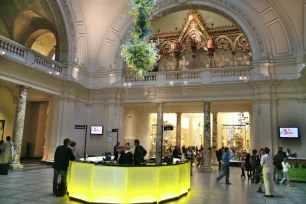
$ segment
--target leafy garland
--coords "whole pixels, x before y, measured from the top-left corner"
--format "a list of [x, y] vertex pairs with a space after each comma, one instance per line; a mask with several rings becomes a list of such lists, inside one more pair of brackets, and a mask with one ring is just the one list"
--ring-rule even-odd
[[158, 50], [156, 47], [154, 42], [150, 42], [151, 31], [151, 27], [150, 18], [153, 8], [155, 4], [155, 0], [132, 0], [132, 10], [129, 14], [136, 16], [134, 23], [132, 27], [132, 33], [131, 38], [126, 41], [121, 47], [121, 54], [125, 61], [127, 65], [134, 70], [135, 70], [137, 75], [141, 76], [148, 72], [149, 67], [153, 66], [156, 62], [158, 55]]

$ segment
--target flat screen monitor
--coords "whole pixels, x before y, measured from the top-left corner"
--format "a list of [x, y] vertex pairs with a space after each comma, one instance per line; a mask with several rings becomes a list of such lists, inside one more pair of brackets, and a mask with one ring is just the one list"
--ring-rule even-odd
[[299, 138], [299, 132], [297, 127], [280, 127], [279, 130], [279, 134], [280, 138], [287, 139], [295, 139]]
[[91, 133], [90, 131], [91, 135], [103, 135], [103, 126], [91, 126]]

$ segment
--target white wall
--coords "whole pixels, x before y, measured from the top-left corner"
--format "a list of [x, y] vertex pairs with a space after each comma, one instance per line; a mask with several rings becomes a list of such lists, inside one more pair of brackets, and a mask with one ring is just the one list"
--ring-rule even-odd
[[280, 147], [281, 146], [285, 149], [290, 148], [292, 153], [297, 153], [299, 157], [306, 158], [306, 153], [305, 149], [306, 143], [306, 122], [305, 118], [306, 114], [306, 103], [304, 102], [299, 102], [296, 100], [283, 99], [278, 101], [277, 112], [277, 119], [278, 127], [299, 127], [300, 139], [294, 140], [282, 139], [278, 139], [278, 143]]
[[[15, 106], [13, 102], [13, 97], [8, 89], [2, 86], [0, 86], [0, 120], [5, 120], [4, 137], [4, 141], [6, 136], [12, 136], [13, 134], [14, 115]], [[2, 131], [0, 131], [0, 141], [2, 138]]]

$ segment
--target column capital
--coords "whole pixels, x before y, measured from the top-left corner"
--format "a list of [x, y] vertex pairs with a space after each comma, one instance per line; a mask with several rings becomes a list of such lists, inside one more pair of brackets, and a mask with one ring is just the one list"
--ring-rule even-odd
[[16, 85], [16, 87], [20, 89], [24, 89], [27, 90], [31, 88], [31, 87], [24, 85]]

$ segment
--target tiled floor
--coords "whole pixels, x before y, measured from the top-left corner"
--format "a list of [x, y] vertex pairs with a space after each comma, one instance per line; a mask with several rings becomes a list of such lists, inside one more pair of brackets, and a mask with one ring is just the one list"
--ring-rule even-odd
[[[239, 168], [232, 168], [231, 173], [230, 180], [233, 184], [229, 186], [225, 185], [223, 180], [217, 184], [214, 179], [218, 174], [217, 170], [212, 173], [198, 173], [195, 169], [192, 178], [191, 190], [187, 195], [182, 197], [178, 200], [167, 202], [167, 204], [202, 204], [206, 203], [219, 204], [266, 204], [283, 204], [287, 203], [294, 204], [306, 204], [306, 184], [296, 183], [291, 187], [276, 186], [276, 197], [266, 199], [263, 195], [256, 192], [258, 185], [249, 183], [245, 180], [240, 178], [240, 173]], [[72, 201], [66, 196], [62, 198], [54, 197], [51, 192], [52, 188], [52, 182], [53, 170], [48, 168], [49, 169], [45, 169], [16, 172], [12, 172], [7, 176], [0, 176], [0, 204], [13, 204], [17, 203], [28, 204], [39, 204], [48, 203], [52, 204], [73, 203], [80, 203], [76, 201]]]

